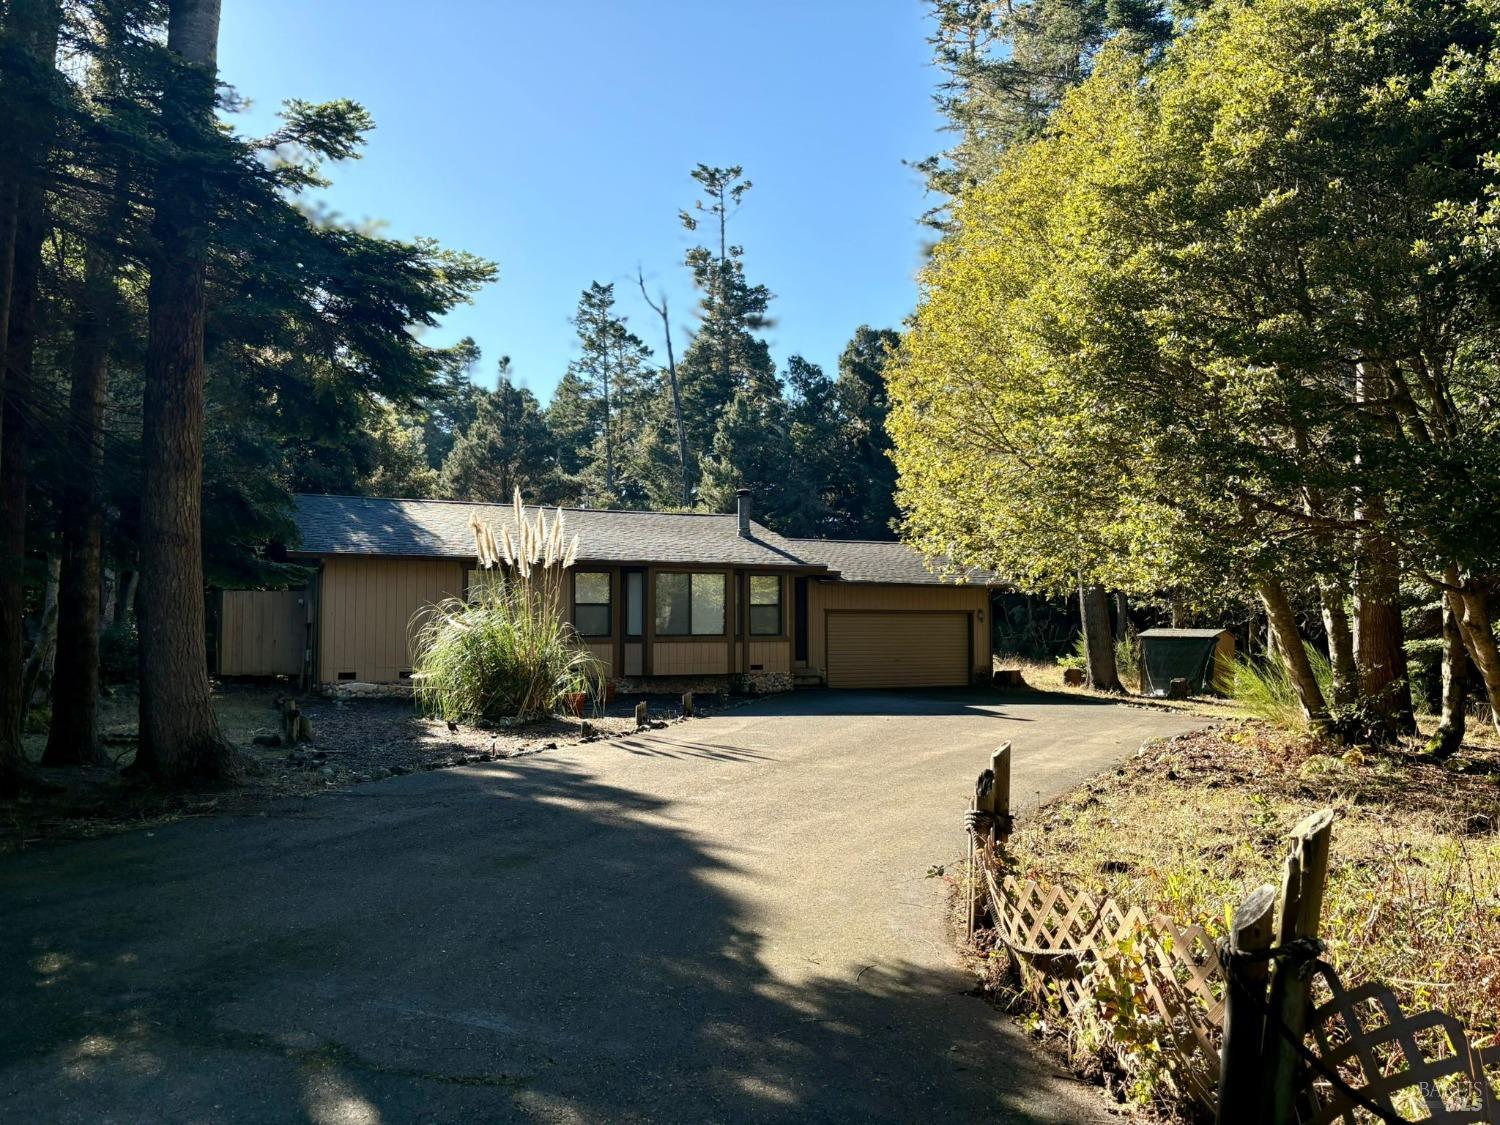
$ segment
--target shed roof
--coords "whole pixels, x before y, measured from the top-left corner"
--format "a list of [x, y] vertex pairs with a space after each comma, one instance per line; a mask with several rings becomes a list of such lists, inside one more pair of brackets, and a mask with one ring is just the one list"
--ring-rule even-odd
[[1189, 638], [1208, 639], [1218, 637], [1230, 631], [1225, 629], [1156, 628], [1151, 628], [1136, 634], [1142, 638]]
[[[906, 584], [993, 583], [995, 576], [983, 571], [956, 571], [939, 559], [931, 569], [920, 553], [900, 542], [788, 539], [752, 521], [750, 538], [739, 536], [736, 515], [586, 509], [562, 508], [566, 532], [578, 535], [580, 561], [794, 567], [851, 581]], [[292, 553], [307, 556], [344, 555], [473, 559], [475, 551], [469, 520], [475, 515], [497, 529], [515, 522], [512, 505], [450, 501], [300, 494], [295, 497], [295, 521], [301, 540]]]

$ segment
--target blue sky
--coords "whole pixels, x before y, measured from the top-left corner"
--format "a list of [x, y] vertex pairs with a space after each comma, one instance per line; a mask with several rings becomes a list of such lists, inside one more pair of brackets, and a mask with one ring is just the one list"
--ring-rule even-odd
[[426, 338], [439, 344], [472, 334], [484, 350], [483, 381], [492, 385], [497, 357], [511, 355], [517, 379], [546, 399], [577, 348], [569, 317], [590, 280], [613, 281], [631, 325], [661, 355], [660, 327], [634, 288], [636, 265], [669, 294], [679, 357], [693, 325], [693, 294], [681, 257], [693, 240], [676, 217], [697, 195], [689, 173], [698, 162], [742, 165], [755, 186], [732, 226], [732, 238], [746, 247], [748, 277], [773, 289], [776, 326], [767, 333], [779, 370], [797, 353], [832, 370], [844, 343], [860, 323], [894, 327], [912, 307], [925, 234], [916, 221], [926, 205], [920, 177], [901, 161], [924, 156], [942, 142], [930, 96], [937, 73], [928, 65], [928, 22], [921, 0], [579, 1], [563, 5], [512, 0], [225, 0], [220, 43], [221, 76], [254, 104], [237, 127], [259, 133], [284, 98], [354, 98], [371, 110], [377, 125], [363, 159], [333, 169], [328, 203], [347, 218], [382, 220], [393, 236], [427, 235], [497, 261], [500, 279]]

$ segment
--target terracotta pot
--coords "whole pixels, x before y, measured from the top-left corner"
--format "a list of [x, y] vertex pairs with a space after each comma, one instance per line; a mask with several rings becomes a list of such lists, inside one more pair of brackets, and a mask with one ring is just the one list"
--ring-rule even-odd
[[582, 716], [588, 697], [587, 692], [575, 692], [563, 695], [563, 703], [568, 712], [575, 716]]
[[616, 694], [616, 684], [612, 682], [608, 682], [605, 686], [605, 701], [606, 705], [614, 701]]

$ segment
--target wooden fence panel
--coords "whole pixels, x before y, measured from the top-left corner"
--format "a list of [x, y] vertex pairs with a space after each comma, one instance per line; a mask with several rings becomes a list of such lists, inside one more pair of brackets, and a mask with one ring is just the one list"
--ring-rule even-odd
[[222, 593], [219, 636], [218, 673], [223, 676], [296, 676], [302, 673], [307, 642], [307, 593], [303, 590], [267, 591], [227, 590]]

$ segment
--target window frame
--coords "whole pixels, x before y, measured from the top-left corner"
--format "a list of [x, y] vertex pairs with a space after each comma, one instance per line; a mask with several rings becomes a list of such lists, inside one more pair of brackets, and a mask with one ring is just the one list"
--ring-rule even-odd
[[[723, 570], [707, 570], [663, 569], [654, 571], [650, 587], [651, 601], [649, 618], [652, 624], [654, 638], [668, 638], [674, 641], [722, 641], [729, 637], [729, 623], [730, 575]], [[693, 630], [693, 577], [716, 578], [721, 584], [721, 627], [718, 633], [698, 633]], [[687, 590], [687, 632], [664, 632], [660, 627], [659, 609], [661, 604], [660, 591], [660, 580], [664, 577], [683, 575], [688, 579]]]
[[[572, 619], [573, 627], [580, 637], [588, 639], [605, 639], [612, 638], [614, 634], [614, 618], [613, 609], [615, 594], [613, 574], [608, 570], [578, 569], [573, 572], [572, 592], [573, 596]], [[580, 602], [579, 597], [579, 578], [585, 575], [601, 575], [605, 578], [607, 602]], [[580, 626], [578, 612], [580, 605], [595, 608], [602, 606], [606, 611], [606, 631], [601, 633], [587, 633]]]
[[[647, 572], [645, 568], [637, 567], [629, 567], [621, 570], [620, 593], [622, 606], [621, 623], [622, 637], [628, 642], [638, 642], [644, 640], [648, 623], [652, 620], [648, 595]], [[641, 621], [639, 630], [633, 633], [630, 628], [630, 585], [632, 578], [638, 579], [640, 586], [640, 609]]]
[[[745, 610], [747, 634], [751, 639], [781, 638], [785, 636], [786, 615], [785, 617], [786, 585], [782, 574], [758, 574], [752, 573], [747, 575], [745, 599]], [[755, 609], [759, 608], [763, 609], [774, 605], [776, 612], [776, 627], [774, 631], [768, 632], [758, 631], [755, 626]], [[755, 588], [756, 580], [772, 580], [776, 585], [776, 599], [774, 603], [755, 603]]]

